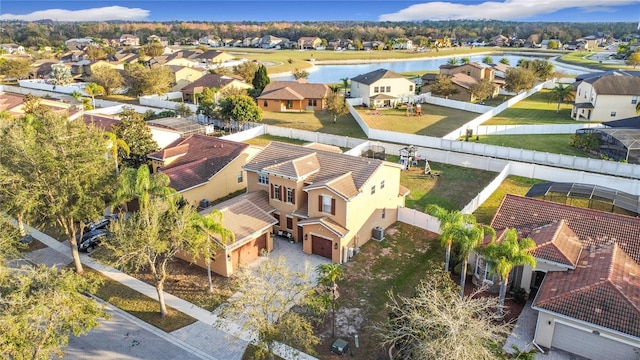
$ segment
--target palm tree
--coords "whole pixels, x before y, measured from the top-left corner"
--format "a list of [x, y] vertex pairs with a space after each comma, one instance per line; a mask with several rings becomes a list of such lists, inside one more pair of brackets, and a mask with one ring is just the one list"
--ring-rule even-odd
[[425, 209], [426, 213], [437, 218], [440, 222], [439, 228], [440, 230], [440, 240], [442, 245], [446, 248], [445, 263], [445, 271], [449, 271], [450, 254], [452, 243], [456, 240], [455, 236], [459, 230], [458, 227], [467, 224], [474, 224], [476, 223], [474, 215], [468, 214], [464, 214], [458, 210], [454, 210], [450, 211], [445, 209], [438, 205], [430, 204]]
[[493, 64], [493, 58], [490, 56], [485, 56], [482, 61], [485, 64]]
[[491, 236], [491, 241], [495, 240], [496, 233], [494, 229], [487, 225], [471, 224], [463, 224], [453, 228], [456, 243], [459, 247], [460, 254], [459, 255], [462, 262], [460, 284], [461, 288], [460, 293], [460, 298], [464, 297], [464, 290], [466, 282], [468, 259], [472, 251], [474, 251], [482, 242], [485, 236]]
[[120, 148], [125, 152], [127, 156], [130, 154], [130, 149], [127, 143], [122, 139], [118, 138], [116, 134], [112, 132], [105, 131], [104, 133], [108, 140], [109, 144], [111, 148], [111, 155], [115, 161], [116, 175], [119, 175], [118, 155]]
[[95, 109], [95, 96], [103, 95], [105, 92], [105, 88], [95, 83], [88, 83], [85, 87], [85, 92], [91, 97], [92, 101], [92, 105]]
[[559, 84], [551, 89], [549, 101], [553, 98], [557, 98], [557, 113], [559, 113], [561, 103], [567, 100], [573, 100], [573, 95], [572, 91], [573, 89], [571, 85], [565, 86]]
[[447, 64], [450, 65], [457, 65], [459, 62], [458, 58], [454, 57], [452, 57], [448, 59]]
[[[171, 197], [177, 194], [176, 190], [169, 186], [170, 180], [168, 175], [161, 173], [151, 174], [148, 165], [141, 165], [138, 169], [128, 168], [121, 172], [118, 178], [118, 185], [116, 189], [113, 204], [118, 205], [122, 204], [134, 199], [138, 199], [140, 211], [145, 210], [150, 206], [152, 198], [164, 198]], [[171, 204], [176, 203], [173, 200]]]
[[349, 86], [349, 80], [351, 80], [347, 77], [339, 79], [342, 81], [343, 87], [344, 89], [345, 97], [346, 99], [347, 90]]
[[322, 285], [326, 286], [331, 293], [332, 323], [332, 337], [336, 336], [335, 335], [335, 320], [336, 300], [338, 296], [338, 287], [337, 282], [342, 278], [344, 274], [344, 270], [340, 265], [332, 263], [322, 264], [317, 266], [316, 271], [319, 277], [319, 281]]
[[202, 255], [207, 265], [209, 292], [214, 292], [211, 273], [211, 258], [216, 255], [216, 247], [211, 238], [217, 234], [220, 238], [220, 242], [224, 245], [235, 241], [235, 234], [222, 225], [223, 215], [219, 210], [215, 209], [205, 215], [201, 215], [197, 213], [193, 214], [192, 224], [205, 235], [201, 241], [195, 241], [190, 251], [194, 258]]
[[640, 114], [640, 103], [639, 101], [636, 105], [636, 113], [639, 114]]
[[76, 100], [76, 102], [80, 103], [82, 101], [80, 100], [82, 97], [82, 93], [76, 90], [69, 94]]
[[510, 65], [510, 62], [508, 58], [504, 57], [499, 60], [500, 63], [508, 66]]
[[338, 85], [330, 85], [329, 87], [332, 92], [334, 93], [338, 93], [340, 90], [340, 86]]
[[460, 64], [469, 64], [471, 61], [472, 60], [468, 57], [464, 57], [460, 59]]
[[497, 315], [502, 317], [506, 291], [510, 273], [514, 267], [527, 264], [532, 267], [536, 267], [536, 261], [531, 252], [536, 246], [535, 242], [529, 238], [518, 240], [518, 234], [515, 228], [510, 228], [503, 233], [502, 238], [498, 241], [494, 241], [489, 244], [482, 250], [482, 254], [500, 279], [499, 306], [497, 310]]

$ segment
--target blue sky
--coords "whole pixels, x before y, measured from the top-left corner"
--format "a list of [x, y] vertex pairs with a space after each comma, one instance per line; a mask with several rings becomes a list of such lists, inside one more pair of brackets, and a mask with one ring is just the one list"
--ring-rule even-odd
[[0, 20], [17, 19], [30, 21], [44, 18], [67, 21], [139, 20], [160, 21], [178, 20], [221, 21], [315, 21], [338, 20], [373, 21], [409, 21], [463, 19], [489, 19], [523, 21], [597, 22], [621, 21], [640, 22], [640, 0], [442, 0], [438, 1], [348, 0], [245, 1], [192, 0], [176, 1], [163, 0], [127, 1], [83, 0], [65, 1], [0, 0]]

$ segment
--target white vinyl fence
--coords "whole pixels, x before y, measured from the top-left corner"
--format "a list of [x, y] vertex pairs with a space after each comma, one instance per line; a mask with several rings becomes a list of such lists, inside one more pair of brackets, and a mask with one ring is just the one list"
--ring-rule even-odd
[[474, 135], [511, 135], [560, 134], [574, 134], [578, 129], [587, 128], [595, 128], [604, 127], [598, 123], [575, 123], [573, 124], [559, 124], [537, 125], [483, 125], [477, 126], [474, 130]]
[[416, 210], [403, 207], [399, 207], [398, 210], [398, 221], [414, 226], [439, 234], [439, 229], [440, 223], [438, 219], [425, 213]]
[[139, 99], [139, 103], [143, 105], [166, 109], [174, 110], [178, 104], [184, 104], [195, 113], [197, 110], [197, 105], [188, 103], [184, 103], [181, 101], [170, 101], [173, 100], [182, 99], [182, 92], [173, 92], [162, 95], [157, 95], [141, 96]]
[[497, 190], [505, 179], [509, 176], [510, 172], [510, 162], [504, 168], [487, 186], [462, 209], [462, 213], [469, 214], [473, 213], [477, 209]]

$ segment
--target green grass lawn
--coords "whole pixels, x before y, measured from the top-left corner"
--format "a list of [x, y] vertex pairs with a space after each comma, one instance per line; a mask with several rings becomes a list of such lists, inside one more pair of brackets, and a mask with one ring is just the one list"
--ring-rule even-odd
[[293, 139], [285, 137], [275, 136], [266, 134], [254, 138], [243, 141], [245, 143], [256, 146], [267, 146], [270, 142], [275, 141], [299, 145], [306, 143], [306, 141], [297, 139]]
[[422, 116], [413, 116], [407, 117], [405, 109], [397, 109], [379, 110], [380, 115], [375, 115], [369, 110], [362, 108], [357, 108], [357, 111], [367, 124], [371, 128], [383, 130], [437, 137], [441, 137], [453, 131], [479, 115], [480, 114], [450, 108], [427, 104], [422, 104]]
[[366, 135], [362, 130], [353, 117], [349, 114], [338, 117], [336, 123], [333, 122], [333, 115], [326, 111], [281, 112], [277, 112], [263, 111], [263, 118], [262, 123], [272, 125], [316, 132], [366, 139]]
[[506, 125], [529, 124], [554, 124], [575, 123], [576, 121], [571, 118], [572, 103], [568, 102], [561, 104], [559, 113], [557, 111], [557, 101], [549, 101], [551, 92], [547, 89], [543, 89], [517, 103], [486, 122], [482, 125]]
[[592, 55], [593, 56], [597, 54], [594, 52], [578, 51], [574, 51], [561, 56], [557, 60], [557, 61], [574, 65], [591, 68], [604, 71], [611, 70], [617, 70], [622, 69], [633, 70], [633, 67], [625, 64], [621, 64], [607, 63], [606, 62], [600, 63], [599, 60], [592, 59]]
[[525, 195], [531, 186], [537, 183], [542, 183], [547, 181], [541, 180], [533, 179], [511, 175], [507, 177], [493, 194], [473, 213], [475, 216], [478, 222], [486, 224], [490, 223], [495, 213], [503, 198], [506, 194]]
[[[436, 204], [450, 210], [456, 209], [460, 210], [465, 206], [485, 187], [494, 179], [497, 173], [434, 162], [429, 162], [432, 170], [440, 172], [440, 176], [432, 177], [424, 174], [424, 161], [420, 161], [418, 166], [415, 166], [401, 172], [401, 184], [411, 190], [406, 199], [405, 207], [423, 211], [428, 204]], [[398, 162], [399, 156], [387, 156], [387, 160], [391, 162]]]
[[569, 145], [571, 134], [543, 134], [539, 135], [498, 135], [480, 136], [479, 141], [481, 143], [492, 145], [531, 150], [581, 157], [595, 157], [590, 154]]

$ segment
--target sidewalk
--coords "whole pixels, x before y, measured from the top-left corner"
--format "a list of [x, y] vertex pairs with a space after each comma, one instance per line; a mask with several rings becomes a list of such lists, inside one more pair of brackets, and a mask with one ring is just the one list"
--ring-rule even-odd
[[[242, 330], [238, 325], [184, 300], [165, 292], [165, 304], [198, 320], [199, 321], [169, 334], [188, 344], [209, 354], [214, 354], [221, 357], [219, 358], [210, 355], [209, 359], [230, 360], [241, 360], [247, 345], [253, 338], [252, 334]], [[105, 265], [99, 262], [85, 254], [80, 253], [81, 262], [108, 277], [155, 300], [157, 299], [157, 293], [155, 288], [110, 266]], [[36, 239], [57, 252], [65, 258], [71, 260], [68, 242], [60, 242], [34, 228], [29, 228], [30, 234]], [[288, 360], [318, 360], [313, 357], [283, 344], [277, 344], [275, 354]]]

